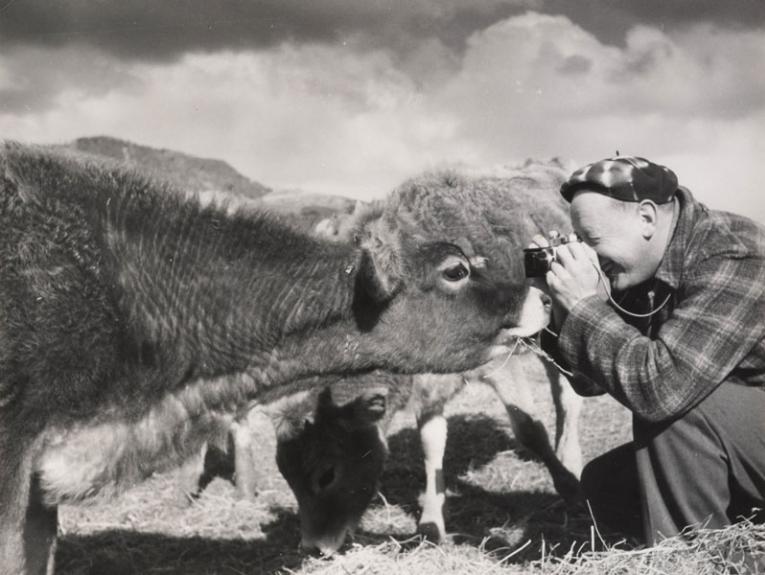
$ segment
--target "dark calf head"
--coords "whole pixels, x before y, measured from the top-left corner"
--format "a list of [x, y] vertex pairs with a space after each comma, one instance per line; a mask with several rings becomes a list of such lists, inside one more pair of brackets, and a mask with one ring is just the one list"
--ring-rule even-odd
[[302, 536], [302, 546], [307, 549], [317, 549], [325, 555], [333, 554], [344, 542], [347, 534], [354, 529], [377, 490], [377, 483], [387, 455], [387, 446], [378, 424], [385, 414], [388, 390], [384, 388], [365, 390], [349, 402], [339, 405], [334, 401], [330, 388], [326, 387], [320, 394], [312, 418], [298, 421], [285, 418], [277, 424], [277, 464], [298, 501]]

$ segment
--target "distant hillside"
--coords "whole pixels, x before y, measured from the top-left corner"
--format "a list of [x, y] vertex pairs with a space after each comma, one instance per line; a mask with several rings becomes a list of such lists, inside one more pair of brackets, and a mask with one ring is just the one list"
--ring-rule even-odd
[[227, 198], [234, 200], [233, 206], [245, 205], [255, 209], [263, 209], [280, 216], [282, 220], [305, 230], [313, 230], [317, 223], [323, 220], [341, 218], [353, 212], [356, 201], [346, 197], [305, 193], [299, 190], [273, 190], [257, 182], [248, 179], [222, 160], [196, 157], [172, 150], [154, 148], [107, 136], [79, 138], [60, 147], [118, 161], [158, 179], [167, 181], [183, 191], [198, 194], [203, 202], [223, 200]]
[[356, 200], [341, 196], [313, 194], [296, 191], [279, 191], [263, 196], [256, 205], [274, 213], [284, 216], [287, 220], [307, 229], [312, 229], [319, 221], [336, 216], [348, 215], [353, 212]]
[[248, 179], [222, 160], [201, 158], [170, 150], [153, 148], [106, 136], [78, 138], [66, 147], [91, 154], [109, 157], [125, 163], [156, 178], [170, 182], [182, 190], [207, 195], [230, 194], [255, 201], [271, 191], [268, 187]]

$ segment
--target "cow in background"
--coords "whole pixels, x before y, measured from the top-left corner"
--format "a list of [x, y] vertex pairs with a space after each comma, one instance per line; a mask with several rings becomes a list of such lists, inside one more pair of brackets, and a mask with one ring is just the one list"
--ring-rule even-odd
[[[443, 405], [467, 382], [482, 382], [491, 386], [504, 404], [517, 440], [544, 462], [559, 493], [570, 502], [578, 497], [578, 477], [583, 465], [578, 430], [581, 400], [553, 365], [544, 361], [556, 409], [555, 449], [542, 423], [524, 373], [529, 363], [539, 360], [519, 353], [511, 358], [505, 357], [464, 374], [402, 376], [383, 374], [351, 378], [351, 384], [334, 383], [325, 394], [299, 395], [274, 407], [264, 406], [277, 423], [277, 463], [299, 502], [303, 546], [330, 554], [340, 547], [371, 499], [380, 473], [373, 472], [386, 451], [384, 436], [390, 416], [402, 405], [404, 390], [409, 405], [415, 414], [425, 457], [426, 486], [418, 529], [436, 542], [444, 538], [442, 463], [447, 431]], [[548, 163], [530, 162], [515, 171], [506, 171], [500, 176], [462, 176], [452, 173], [430, 174], [407, 183], [399, 190], [401, 203], [427, 202], [429, 194], [450, 199], [465, 219], [475, 221], [473, 234], [494, 234], [508, 243], [507, 257], [522, 258], [520, 249], [534, 233], [569, 229], [567, 209], [556, 193], [567, 174], [556, 161]], [[211, 478], [211, 461], [224, 462], [229, 470], [235, 469], [240, 496], [252, 496], [254, 487], [245, 448], [231, 450], [227, 458], [214, 448], [204, 478]], [[368, 207], [360, 204], [351, 218], [336, 217], [319, 222], [319, 230], [338, 240], [354, 232], [353, 218], [361, 218]], [[386, 402], [377, 401], [376, 418], [362, 410], [366, 388], [385, 391]], [[359, 461], [354, 450], [346, 454], [342, 445], [354, 445], [361, 440], [366, 450], [376, 456]], [[235, 428], [238, 441], [248, 445], [247, 427], [239, 423]], [[438, 208], [420, 213], [438, 213]], [[361, 412], [362, 419], [350, 418]]]
[[[214, 431], [220, 414], [234, 413], [263, 392], [313, 375], [367, 371], [377, 368], [399, 372], [460, 371], [480, 365], [497, 352], [498, 336], [536, 332], [546, 320], [542, 298], [500, 254], [513, 247], [486, 236], [464, 241], [478, 221], [453, 217], [451, 204], [402, 207], [395, 196], [362, 218], [355, 243], [330, 243], [299, 233], [267, 215], [207, 206], [118, 166], [14, 143], [0, 145], [0, 460], [0, 575], [52, 573], [59, 504], [111, 496], [157, 472], [175, 467], [197, 452]], [[449, 227], [412, 230], [409, 222], [434, 217]]]

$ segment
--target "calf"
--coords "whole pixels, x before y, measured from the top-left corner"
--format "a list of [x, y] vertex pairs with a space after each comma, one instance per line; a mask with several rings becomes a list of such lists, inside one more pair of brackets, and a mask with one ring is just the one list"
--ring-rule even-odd
[[493, 361], [466, 374], [401, 376], [377, 373], [338, 382], [312, 393], [299, 395], [265, 408], [274, 421], [277, 434], [277, 464], [298, 501], [303, 547], [329, 555], [336, 551], [355, 527], [376, 491], [387, 453], [386, 432], [393, 414], [406, 406], [415, 416], [423, 450], [426, 482], [418, 530], [434, 542], [445, 538], [443, 461], [447, 432], [446, 420], [443, 414], [445, 404], [467, 385], [482, 383], [491, 385], [505, 406], [516, 439], [543, 462], [551, 474], [556, 489], [569, 502], [579, 497], [578, 478], [582, 464], [578, 435], [578, 423], [581, 400], [553, 366], [545, 362], [556, 409], [556, 451], [552, 446], [533, 399], [526, 370], [537, 358], [527, 354]]
[[[504, 328], [523, 333], [538, 330], [545, 319], [539, 294], [528, 288], [520, 271], [505, 265], [501, 254], [510, 247], [483, 236], [463, 242], [482, 215], [455, 222], [449, 200], [404, 209], [396, 194], [360, 219], [354, 243], [330, 243], [301, 234], [267, 215], [206, 205], [117, 166], [16, 143], [0, 144], [0, 571], [2, 575], [50, 573], [53, 569], [58, 504], [112, 495], [154, 473], [181, 464], [215, 432], [219, 415], [236, 411], [265, 390], [316, 374], [351, 373], [379, 368], [402, 372], [467, 370], [487, 360]], [[441, 217], [450, 227], [411, 230], [411, 221]]]

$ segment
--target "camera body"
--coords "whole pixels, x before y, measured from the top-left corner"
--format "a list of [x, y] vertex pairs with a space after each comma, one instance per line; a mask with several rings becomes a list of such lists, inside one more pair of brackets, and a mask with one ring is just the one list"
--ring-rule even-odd
[[575, 241], [580, 242], [579, 238], [574, 236], [574, 239], [561, 235], [556, 232], [550, 232], [549, 237], [549, 247], [544, 247], [524, 249], [524, 264], [525, 274], [527, 278], [544, 277], [550, 269], [553, 262], [557, 261], [557, 250], [559, 246]]

